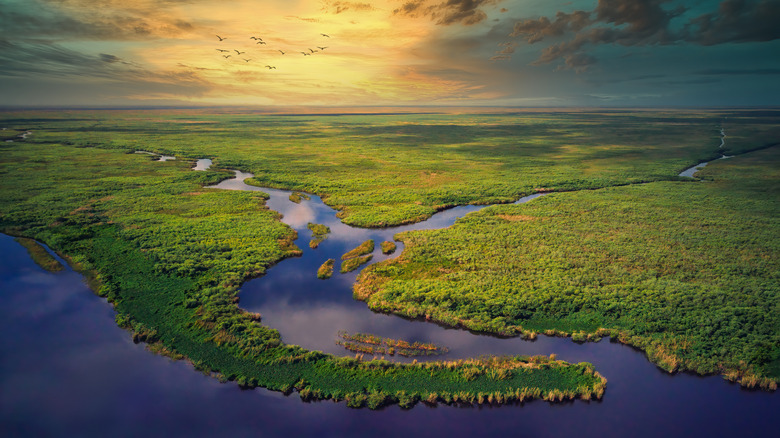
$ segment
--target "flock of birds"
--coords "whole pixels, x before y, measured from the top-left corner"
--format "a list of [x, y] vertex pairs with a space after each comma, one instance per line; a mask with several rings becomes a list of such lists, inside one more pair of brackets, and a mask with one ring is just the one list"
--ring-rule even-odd
[[[234, 49], [230, 50], [217, 48], [216, 50], [226, 59], [228, 59], [234, 55], [230, 51], [235, 52], [237, 58], [246, 53], [247, 52]], [[323, 51], [329, 47], [325, 46], [315, 46], [318, 50], [308, 48], [308, 52], [304, 51], [298, 52], [305, 56], [310, 56], [315, 53]], [[255, 40], [257, 45], [267, 45], [267, 42], [260, 37], [250, 35], [249, 40]], [[220, 42], [228, 39], [227, 37], [223, 37], [219, 35], [216, 35]], [[276, 69], [276, 66], [270, 65], [264, 65], [268, 70]], [[251, 62], [252, 58], [247, 58], [241, 57], [241, 59], [247, 63]], [[276, 50], [285, 56], [288, 53], [280, 49]], [[326, 38], [330, 38], [328, 34], [321, 33], [320, 36]]]

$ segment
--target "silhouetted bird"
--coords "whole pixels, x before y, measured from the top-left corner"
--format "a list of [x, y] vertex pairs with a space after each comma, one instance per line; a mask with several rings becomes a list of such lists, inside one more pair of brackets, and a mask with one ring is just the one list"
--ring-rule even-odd
[[234, 51], [238, 54], [236, 55], [240, 55], [242, 54], [247, 52], [240, 52], [239, 50], [235, 50], [234, 48]]
[[223, 49], [216, 49], [217, 51], [222, 52], [229, 52], [229, 50]]
[[257, 44], [261, 44], [265, 45], [267, 43], [263, 41], [257, 41], [256, 45]]
[[252, 39], [262, 41], [262, 38], [252, 36], [252, 37], [249, 38]]
[[227, 59], [228, 58], [232, 56], [233, 55], [223, 55], [223, 57]]
[[312, 50], [311, 48], [307, 49], [312, 53], [319, 52], [316, 50]]
[[330, 36], [326, 34], [322, 33], [320, 35], [324, 37], [326, 37], [330, 38]]
[[309, 56], [312, 54], [304, 52], [299, 52], [301, 53], [305, 56]]
[[274, 66], [266, 65], [265, 67], [269, 69], [269, 70], [272, 69], [276, 69], [276, 67]]
[[277, 50], [283, 55], [286, 53], [284, 51], [280, 50]]
[[246, 63], [247, 61], [247, 63], [251, 61], [251, 59], [244, 59]]
[[324, 50], [329, 47], [324, 47], [316, 46], [321, 50]]
[[226, 39], [228, 38], [224, 38], [218, 35], [216, 35], [218, 39], [219, 37], [219, 41], [224, 41], [222, 40]]

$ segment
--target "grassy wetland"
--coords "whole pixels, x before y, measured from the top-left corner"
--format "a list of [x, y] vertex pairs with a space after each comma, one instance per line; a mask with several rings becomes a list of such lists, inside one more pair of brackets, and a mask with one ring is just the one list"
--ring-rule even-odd
[[549, 195], [524, 205], [493, 206], [466, 216], [449, 229], [409, 232], [396, 236], [406, 244], [401, 257], [374, 265], [361, 273], [354, 296], [367, 301], [371, 309], [430, 319], [475, 330], [507, 335], [535, 336], [539, 333], [570, 336], [577, 341], [597, 340], [606, 335], [646, 351], [648, 358], [667, 371], [688, 370], [704, 374], [718, 373], [745, 386], [775, 390], [780, 376], [780, 287], [778, 276], [780, 212], [780, 148], [773, 147], [713, 163], [697, 174], [703, 182], [665, 182]]
[[[649, 352], [651, 359], [669, 368], [728, 373], [736, 380], [770, 386], [777, 372], [777, 260], [775, 168], [761, 164], [775, 149], [744, 165], [731, 179], [714, 174], [706, 185], [676, 176], [683, 168], [716, 156], [722, 112], [531, 112], [516, 114], [439, 114], [372, 116], [260, 116], [253, 114], [143, 111], [139, 112], [3, 113], [1, 123], [16, 132], [33, 131], [25, 140], [3, 144], [0, 190], [0, 232], [42, 241], [90, 278], [93, 288], [116, 306], [118, 324], [131, 330], [135, 339], [187, 358], [199, 369], [247, 387], [259, 386], [286, 392], [297, 390], [301, 398], [345, 400], [349, 406], [377, 408], [392, 402], [408, 408], [418, 401], [484, 403], [602, 397], [606, 382], [588, 363], [570, 364], [548, 357], [508, 357], [407, 364], [336, 357], [283, 343], [278, 332], [260, 324], [260, 317], [237, 307], [239, 285], [300, 251], [293, 242], [297, 234], [265, 206], [263, 193], [213, 190], [203, 188], [233, 175], [222, 168], [251, 171], [256, 185], [285, 188], [319, 195], [347, 224], [376, 227], [415, 222], [453, 205], [505, 203], [534, 192], [610, 188], [583, 192], [548, 195], [527, 206], [496, 206], [468, 216], [448, 230], [407, 233], [399, 237], [406, 245], [398, 259], [369, 267], [361, 276], [356, 293], [374, 308], [497, 333], [541, 332], [612, 335]], [[767, 144], [775, 136], [769, 116], [744, 111], [732, 130], [745, 138], [740, 151], [751, 149], [750, 130], [760, 125]], [[215, 171], [192, 172], [192, 159], [211, 157]], [[159, 163], [135, 150], [176, 155], [178, 160]], [[715, 231], [724, 233], [702, 252], [684, 246], [711, 238]], [[725, 162], [706, 168], [702, 175], [735, 165]], [[667, 238], [658, 245], [649, 241], [657, 234]], [[649, 180], [654, 184], [619, 187]], [[594, 225], [609, 223], [608, 233]], [[730, 329], [736, 338], [721, 340]], [[359, 262], [370, 253], [347, 259]]]

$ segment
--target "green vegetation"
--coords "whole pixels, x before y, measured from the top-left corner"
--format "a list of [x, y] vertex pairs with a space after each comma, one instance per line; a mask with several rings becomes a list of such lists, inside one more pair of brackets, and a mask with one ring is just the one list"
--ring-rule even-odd
[[702, 373], [719, 373], [748, 387], [776, 388], [780, 373], [780, 230], [780, 148], [772, 148], [713, 163], [697, 174], [705, 182], [663, 182], [572, 193], [551, 194], [526, 204], [493, 206], [466, 216], [449, 229], [401, 233], [397, 236], [406, 246], [399, 258], [370, 266], [360, 274], [354, 296], [367, 301], [372, 309], [431, 319], [456, 326], [506, 335], [569, 334], [577, 341], [595, 340], [606, 334], [646, 351], [651, 360], [668, 371], [690, 370]]
[[388, 255], [394, 253], [397, 248], [395, 242], [391, 241], [383, 241], [381, 244], [381, 250], [383, 254]]
[[321, 242], [325, 240], [330, 232], [330, 228], [324, 225], [320, 224], [315, 224], [311, 222], [307, 224], [308, 229], [312, 231], [312, 238], [309, 243], [310, 248], [314, 249], [318, 247]]
[[234, 169], [255, 173], [255, 184], [317, 194], [329, 205], [341, 211], [345, 224], [379, 227], [419, 221], [448, 206], [478, 203], [508, 202], [542, 189], [559, 191], [594, 188], [658, 180], [677, 180], [680, 170], [717, 154], [721, 122], [726, 118], [725, 127], [730, 143], [751, 132], [769, 132], [767, 127], [776, 122], [776, 111], [571, 111], [532, 111], [485, 114], [463, 114], [312, 116], [293, 117], [278, 115], [161, 111], [63, 112], [4, 113], [4, 125], [33, 130], [26, 143], [62, 143], [123, 151], [144, 150], [176, 156], [181, 159], [212, 158], [215, 168]]
[[345, 273], [352, 272], [360, 266], [368, 262], [372, 259], [373, 255], [371, 254], [374, 250], [374, 243], [373, 239], [369, 239], [353, 249], [344, 254], [341, 258], [342, 260], [340, 272]]
[[[601, 397], [604, 382], [588, 364], [570, 365], [547, 358], [518, 358], [405, 365], [333, 357], [282, 343], [277, 332], [260, 324], [259, 317], [236, 306], [238, 285], [282, 259], [301, 253], [293, 244], [296, 234], [265, 207], [263, 193], [203, 189], [233, 174], [223, 171], [194, 172], [188, 169], [193, 158], [212, 158], [215, 169], [238, 169], [255, 173], [254, 184], [319, 194], [348, 224], [378, 227], [419, 221], [444, 208], [459, 204], [508, 202], [537, 191], [570, 191], [660, 181], [652, 184], [546, 196], [524, 206], [496, 206], [463, 219], [451, 229], [403, 234], [406, 249], [398, 260], [367, 269], [356, 292], [373, 307], [499, 333], [567, 333], [582, 341], [609, 335], [646, 350], [652, 360], [667, 368], [723, 373], [742, 384], [772, 387], [780, 374], [777, 268], [777, 162], [774, 150], [712, 164], [698, 175], [707, 182], [683, 182], [676, 176], [683, 168], [718, 155], [718, 127], [726, 116], [727, 154], [773, 143], [780, 118], [776, 111], [525, 112], [513, 114], [446, 114], [382, 116], [287, 116], [150, 111], [3, 113], [3, 123], [16, 132], [34, 131], [27, 140], [0, 144], [0, 232], [41, 240], [90, 277], [93, 288], [116, 306], [117, 322], [158, 352], [187, 358], [198, 368], [246, 386], [260, 386], [287, 392], [297, 388], [301, 397], [346, 400], [348, 405], [376, 407], [392, 401], [407, 407], [420, 400], [454, 402], [508, 401], [528, 398]], [[137, 149], [178, 156], [176, 161], [157, 162]]]
[[350, 351], [375, 355], [394, 355], [396, 354], [407, 357], [416, 356], [445, 354], [449, 351], [446, 347], [434, 345], [430, 343], [410, 342], [363, 333], [350, 334], [346, 332], [340, 332], [339, 335], [344, 341], [338, 340], [337, 344], [343, 346]]
[[52, 272], [58, 272], [63, 270], [64, 268], [46, 249], [33, 239], [23, 238], [16, 238], [15, 240], [25, 248], [34, 262], [47, 271]]
[[364, 255], [369, 254], [373, 252], [375, 247], [373, 239], [369, 239], [362, 243], [360, 245], [344, 254], [341, 258], [343, 260], [347, 260]]
[[353, 257], [342, 261], [340, 271], [342, 273], [346, 273], [351, 272], [355, 270], [360, 266], [367, 263], [374, 257], [370, 254], [369, 255]]
[[334, 268], [335, 260], [333, 259], [329, 259], [323, 263], [318, 269], [317, 276], [320, 279], [328, 279], [332, 276]]
[[[258, 323], [261, 316], [243, 311], [236, 305], [238, 287], [245, 279], [261, 275], [276, 261], [301, 253], [292, 243], [297, 233], [279, 221], [279, 215], [265, 207], [263, 193], [203, 189], [232, 175], [222, 171], [193, 172], [187, 160], [152, 162], [151, 156], [129, 153], [134, 149], [101, 143], [106, 149], [90, 147], [103, 128], [92, 124], [62, 136], [81, 142], [77, 145], [57, 143], [51, 133], [32, 136], [49, 138], [50, 143], [25, 142], [3, 143], [0, 168], [0, 232], [37, 239], [64, 256], [75, 269], [87, 275], [93, 289], [115, 305], [117, 324], [132, 331], [135, 342], [148, 342], [151, 350], [174, 357], [186, 357], [198, 369], [248, 387], [260, 386], [286, 392], [297, 390], [302, 398], [346, 400], [349, 406], [377, 407], [396, 402], [407, 408], [420, 400], [454, 402], [471, 400], [501, 402], [531, 397], [555, 400], [574, 397], [601, 397], [605, 382], [588, 363], [572, 365], [546, 358], [513, 358], [500, 362], [442, 362], [408, 365], [336, 357], [281, 343], [278, 332]], [[472, 381], [463, 375], [472, 368], [479, 374]], [[508, 374], [498, 380], [498, 373]]]

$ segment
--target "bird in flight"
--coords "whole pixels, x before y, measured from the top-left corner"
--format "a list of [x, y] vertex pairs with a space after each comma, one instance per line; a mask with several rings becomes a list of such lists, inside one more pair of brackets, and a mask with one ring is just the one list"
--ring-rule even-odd
[[238, 54], [236, 55], [240, 55], [242, 54], [247, 52], [241, 52], [238, 50], [234, 49], [234, 51]]
[[222, 52], [229, 52], [229, 50], [221, 49], [216, 49], [217, 51]]
[[329, 47], [325, 46], [327, 47], [324, 47], [316, 46], [321, 50], [324, 50]]
[[284, 51], [278, 49], [279, 53], [280, 51], [283, 56], [285, 53]]
[[223, 57], [227, 59], [228, 58], [232, 56], [230, 55], [223, 55]]
[[330, 36], [326, 34], [322, 33], [320, 35], [324, 37], [330, 38]]
[[250, 39], [259, 40], [257, 41], [262, 41], [262, 38], [252, 36], [251, 38], [250, 36]]
[[257, 44], [261, 44], [265, 45], [267, 43], [263, 41], [257, 41], [256, 45]]
[[226, 39], [228, 38], [224, 38], [218, 35], [216, 35], [218, 39], [219, 37], [219, 41], [224, 41], [222, 40]]
[[301, 53], [305, 56], [309, 56], [312, 54], [304, 52], [299, 52]]
[[269, 69], [269, 70], [272, 69], [276, 69], [276, 67], [274, 66], [266, 65], [265, 67]]
[[246, 63], [247, 61], [247, 63], [251, 61], [251, 59], [244, 59]]
[[318, 52], [318, 50], [312, 50], [311, 48], [307, 49], [312, 53]]

